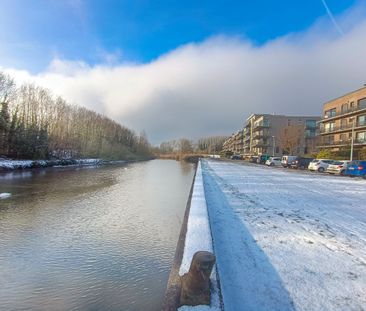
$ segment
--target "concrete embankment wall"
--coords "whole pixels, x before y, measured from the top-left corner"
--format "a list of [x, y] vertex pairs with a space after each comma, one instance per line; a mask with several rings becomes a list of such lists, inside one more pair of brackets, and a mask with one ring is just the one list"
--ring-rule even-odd
[[[187, 306], [179, 307], [179, 298], [181, 286], [180, 281], [180, 276], [188, 272], [192, 258], [195, 252], [200, 251], [207, 251], [214, 253], [206, 202], [204, 191], [204, 186], [200, 161], [197, 166], [188, 201], [182, 226], [178, 242], [174, 260], [169, 278], [165, 297], [162, 310], [167, 311], [177, 310], [178, 308], [181, 311], [193, 309]], [[220, 297], [216, 267], [215, 267], [211, 276], [211, 306], [204, 310], [221, 310], [220, 301]]]

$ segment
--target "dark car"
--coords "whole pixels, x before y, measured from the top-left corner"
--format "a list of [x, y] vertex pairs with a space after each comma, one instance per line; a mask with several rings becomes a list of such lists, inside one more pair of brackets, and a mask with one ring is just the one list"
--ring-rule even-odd
[[239, 155], [232, 155], [230, 158], [233, 160], [240, 160], [243, 158]]
[[359, 176], [364, 178], [365, 180], [366, 178], [366, 161], [351, 161], [353, 162], [349, 163], [345, 173], [345, 175], [347, 175], [351, 177]]
[[262, 154], [264, 155], [260, 155], [257, 159], [257, 163], [261, 164], [265, 164], [268, 159], [270, 158], [270, 156], [266, 154]]
[[297, 157], [294, 161], [291, 162], [291, 168], [297, 169], [301, 169], [303, 170], [307, 168], [310, 162], [314, 160], [314, 158]]

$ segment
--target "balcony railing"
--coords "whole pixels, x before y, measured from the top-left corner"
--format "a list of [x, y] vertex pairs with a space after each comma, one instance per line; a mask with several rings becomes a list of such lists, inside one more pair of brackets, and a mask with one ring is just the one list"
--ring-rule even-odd
[[[351, 145], [351, 139], [346, 139], [342, 140], [328, 141], [323, 141], [319, 142], [318, 146], [338, 146]], [[354, 139], [354, 145], [366, 145], [366, 139]]]
[[267, 133], [259, 132], [255, 132], [253, 135], [253, 139], [266, 138], [270, 137], [269, 136], [269, 134]]
[[260, 122], [254, 123], [253, 129], [254, 127], [254, 129], [259, 128], [269, 128], [269, 122], [267, 121], [262, 121]]
[[253, 140], [252, 146], [254, 147], [269, 146], [269, 145], [268, 141], [262, 140], [264, 139], [260, 139], [258, 140]]
[[[338, 131], [344, 131], [351, 130], [353, 126], [352, 122], [351, 124], [348, 124], [339, 126], [335, 126], [331, 128], [324, 128], [320, 129], [320, 134], [325, 134], [332, 133]], [[356, 122], [355, 127], [355, 129], [357, 129], [361, 127], [365, 127], [366, 125], [366, 121], [362, 121], [360, 122]]]
[[342, 110], [331, 115], [324, 115], [323, 121], [322, 119], [321, 122], [324, 122], [330, 119], [341, 116], [354, 113], [355, 112], [366, 110], [366, 107], [362, 106], [360, 107], [355, 107], [346, 109], [342, 109]]

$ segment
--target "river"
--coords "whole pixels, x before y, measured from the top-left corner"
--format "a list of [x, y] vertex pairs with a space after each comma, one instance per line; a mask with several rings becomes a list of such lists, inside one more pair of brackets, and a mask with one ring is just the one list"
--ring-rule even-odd
[[0, 192], [10, 192], [13, 196], [0, 202], [0, 310], [38, 310], [123, 311], [160, 310], [194, 173], [194, 165], [168, 160], [155, 160], [124, 165], [75, 168], [54, 168], [31, 171], [0, 173]]

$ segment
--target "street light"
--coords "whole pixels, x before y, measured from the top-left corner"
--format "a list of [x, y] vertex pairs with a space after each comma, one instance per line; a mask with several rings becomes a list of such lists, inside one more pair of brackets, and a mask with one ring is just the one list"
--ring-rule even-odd
[[273, 146], [272, 155], [274, 158], [275, 154], [275, 136], [272, 136], [273, 141], [273, 145], [272, 148]]
[[350, 160], [351, 162], [353, 159], [353, 155], [354, 139], [354, 135], [355, 123], [356, 119], [354, 116], [352, 119], [352, 127], [351, 142]]

